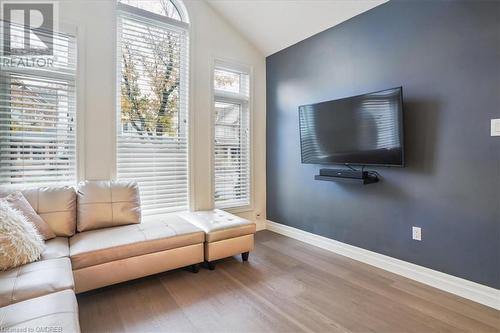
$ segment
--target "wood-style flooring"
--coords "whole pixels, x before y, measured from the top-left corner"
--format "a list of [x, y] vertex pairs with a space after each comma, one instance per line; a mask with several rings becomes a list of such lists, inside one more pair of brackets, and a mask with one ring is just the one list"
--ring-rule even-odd
[[229, 258], [218, 262], [215, 271], [201, 269], [197, 275], [184, 270], [177, 270], [81, 294], [78, 299], [82, 332], [500, 332], [500, 311], [495, 310], [385, 271], [268, 231], [257, 233], [255, 251], [251, 252], [249, 262], [243, 264], [240, 258]]

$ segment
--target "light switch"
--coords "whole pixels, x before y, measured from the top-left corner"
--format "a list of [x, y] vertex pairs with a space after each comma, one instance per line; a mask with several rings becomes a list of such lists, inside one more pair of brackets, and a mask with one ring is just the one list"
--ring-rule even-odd
[[491, 136], [500, 136], [500, 119], [491, 119]]

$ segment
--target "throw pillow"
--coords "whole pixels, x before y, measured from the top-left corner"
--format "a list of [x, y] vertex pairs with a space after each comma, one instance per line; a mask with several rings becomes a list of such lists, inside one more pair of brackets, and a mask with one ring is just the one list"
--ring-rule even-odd
[[23, 264], [29, 263], [39, 259], [44, 249], [44, 242], [41, 236], [36, 229], [33, 224], [27, 221], [26, 217], [20, 212], [12, 207], [4, 200], [0, 200], [0, 270], [5, 270], [19, 266]]

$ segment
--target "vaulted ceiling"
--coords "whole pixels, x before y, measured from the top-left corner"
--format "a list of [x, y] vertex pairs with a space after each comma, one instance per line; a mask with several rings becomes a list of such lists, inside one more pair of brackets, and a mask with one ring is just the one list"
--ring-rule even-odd
[[267, 56], [279, 51], [300, 41], [338, 24], [375, 7], [388, 0], [206, 0], [208, 3]]

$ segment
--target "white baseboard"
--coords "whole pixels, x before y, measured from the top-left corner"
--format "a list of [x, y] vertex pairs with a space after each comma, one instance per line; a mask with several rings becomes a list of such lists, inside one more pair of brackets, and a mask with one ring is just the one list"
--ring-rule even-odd
[[500, 310], [500, 290], [486, 286], [421, 266], [390, 257], [331, 239], [271, 221], [267, 221], [266, 225], [266, 229], [330, 251], [350, 258], [385, 270], [445, 291], [493, 308]]
[[256, 231], [258, 231], [265, 230], [267, 226], [267, 222], [266, 221], [258, 220], [256, 222], [255, 220], [256, 226]]

